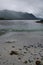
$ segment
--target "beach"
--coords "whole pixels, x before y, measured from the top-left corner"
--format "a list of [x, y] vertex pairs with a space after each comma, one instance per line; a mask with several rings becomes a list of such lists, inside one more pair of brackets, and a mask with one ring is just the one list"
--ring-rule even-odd
[[[21, 65], [19, 64], [24, 65], [35, 65], [35, 61], [36, 61], [38, 57], [40, 61], [41, 60], [42, 63], [43, 61], [43, 44], [40, 43], [43, 43], [43, 36], [38, 37], [34, 35], [35, 36], [31, 35], [32, 33], [22, 32], [17, 32], [13, 33], [15, 32], [11, 32], [6, 34], [2, 36], [1, 35], [0, 42], [0, 65]], [[10, 51], [15, 51], [19, 53], [17, 54], [11, 54], [13, 55], [9, 54], [12, 52]], [[35, 33], [33, 33], [33, 34], [34, 34]], [[26, 61], [28, 62], [25, 62]]]
[[[37, 30], [37, 31], [35, 31], [33, 30], [33, 31], [31, 31], [29, 30], [28, 32], [26, 31], [24, 32], [24, 31], [19, 31], [17, 30], [17, 32], [16, 31], [11, 31], [11, 27], [9, 32], [8, 31], [4, 34], [0, 36], [0, 65], [35, 65], [36, 60], [40, 60], [43, 65], [43, 30], [39, 30], [39, 31]], [[13, 30], [15, 27], [13, 26]], [[22, 25], [25, 23], [21, 24]], [[20, 28], [18, 27], [18, 28]], [[27, 25], [27, 24], [26, 24]], [[33, 25], [33, 24], [32, 25]], [[7, 26], [6, 26], [7, 27]], [[25, 26], [24, 27], [25, 27]], [[36, 28], [36, 27], [35, 27]], [[5, 29], [5, 28], [4, 28]], [[27, 28], [26, 29], [27, 29]], [[30, 28], [29, 28], [30, 29]], [[32, 29], [33, 29], [33, 28]], [[7, 30], [7, 29], [6, 29]], [[2, 30], [1, 31], [2, 31]], [[4, 30], [5, 31], [5, 30]]]

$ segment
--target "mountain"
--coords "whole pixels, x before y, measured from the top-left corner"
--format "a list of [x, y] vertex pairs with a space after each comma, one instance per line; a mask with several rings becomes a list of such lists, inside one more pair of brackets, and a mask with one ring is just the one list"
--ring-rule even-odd
[[10, 20], [31, 20], [38, 19], [32, 14], [31, 14], [24, 12], [19, 12], [7, 10], [0, 10], [0, 19], [3, 20], [7, 20], [5, 19]]

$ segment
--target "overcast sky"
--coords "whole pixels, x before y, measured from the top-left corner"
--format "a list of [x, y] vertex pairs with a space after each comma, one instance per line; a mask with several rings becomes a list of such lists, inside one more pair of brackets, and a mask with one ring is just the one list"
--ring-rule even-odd
[[0, 0], [0, 10], [6, 9], [11, 10], [24, 12], [32, 13], [39, 17], [43, 17], [43, 0]]

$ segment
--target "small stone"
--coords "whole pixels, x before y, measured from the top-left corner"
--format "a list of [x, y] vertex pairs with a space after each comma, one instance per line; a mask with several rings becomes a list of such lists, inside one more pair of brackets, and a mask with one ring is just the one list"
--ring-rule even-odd
[[36, 65], [41, 65], [41, 61], [36, 61]]
[[21, 60], [20, 56], [18, 59]]
[[15, 46], [12, 46], [12, 48], [15, 48]]
[[29, 61], [24, 61], [25, 64], [29, 63], [27, 62]]
[[18, 49], [21, 50], [23, 49]]
[[30, 64], [31, 62], [31, 60], [27, 60], [29, 61]]
[[16, 51], [11, 51], [10, 55], [18, 55], [20, 54]]
[[5, 43], [13, 43], [9, 41], [8, 41]]
[[23, 52], [26, 54], [28, 52]]

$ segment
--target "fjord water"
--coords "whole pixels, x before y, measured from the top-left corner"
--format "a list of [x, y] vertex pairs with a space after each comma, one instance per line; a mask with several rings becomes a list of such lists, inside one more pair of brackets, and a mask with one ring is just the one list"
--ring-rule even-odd
[[20, 41], [21, 44], [21, 42], [24, 43], [24, 42], [28, 44], [28, 42], [31, 43], [35, 43], [39, 42], [43, 43], [43, 24], [39, 23], [36, 23], [37, 20], [0, 20], [0, 31], [2, 31], [3, 33], [3, 31], [7, 33], [1, 36], [3, 37], [0, 36], [0, 42], [1, 40], [6, 41], [8, 39], [16, 39]]
[[40, 23], [36, 23], [37, 20], [0, 20], [0, 29], [7, 29], [12, 30], [10, 29], [19, 30], [28, 30], [32, 32], [33, 31], [43, 31], [43, 24]]

